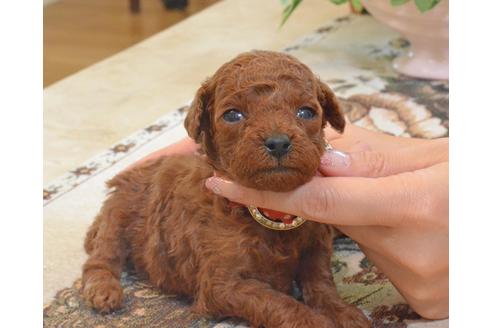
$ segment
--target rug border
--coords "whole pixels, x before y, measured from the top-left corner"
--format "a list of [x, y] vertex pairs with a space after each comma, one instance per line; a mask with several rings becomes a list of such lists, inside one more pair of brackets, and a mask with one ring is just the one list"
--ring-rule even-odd
[[81, 184], [105, 171], [117, 163], [130, 155], [140, 148], [145, 145], [178, 126], [182, 124], [189, 103], [180, 107], [162, 116], [153, 123], [144, 128], [140, 129], [87, 160], [80, 165], [46, 184], [43, 189], [43, 208], [58, 198], [74, 189]]

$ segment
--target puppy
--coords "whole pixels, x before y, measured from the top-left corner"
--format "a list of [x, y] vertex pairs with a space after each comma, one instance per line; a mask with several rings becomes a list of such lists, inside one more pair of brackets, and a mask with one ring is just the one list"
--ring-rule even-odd
[[[266, 228], [254, 220], [246, 207], [236, 206], [208, 191], [204, 185], [206, 179], [215, 173], [248, 187], [261, 190], [290, 191], [309, 181], [316, 174], [325, 146], [323, 130], [327, 121], [334, 129], [343, 132], [345, 122], [334, 94], [303, 64], [291, 56], [275, 52], [255, 51], [242, 54], [222, 66], [198, 91], [185, 120], [186, 131], [201, 147], [204, 156], [190, 155], [163, 157], [121, 173], [108, 182], [111, 192], [87, 234], [85, 248], [89, 257], [83, 268], [83, 296], [92, 307], [101, 312], [108, 312], [122, 307], [123, 295], [119, 276], [127, 260], [131, 261], [139, 274], [166, 293], [187, 295], [194, 299], [193, 310], [201, 314], [217, 317], [232, 316], [245, 319], [255, 326], [278, 327], [370, 327], [369, 322], [361, 311], [341, 300], [334, 285], [330, 268], [333, 228], [314, 222], [307, 222], [292, 230], [279, 231]], [[289, 295], [295, 279], [301, 287], [304, 302], [298, 301]]]

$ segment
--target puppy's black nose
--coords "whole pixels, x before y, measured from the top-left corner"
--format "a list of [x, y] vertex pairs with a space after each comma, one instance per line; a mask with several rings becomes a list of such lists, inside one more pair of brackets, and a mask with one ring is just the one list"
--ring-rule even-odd
[[268, 153], [277, 158], [279, 158], [286, 154], [291, 150], [292, 146], [290, 139], [287, 135], [283, 134], [281, 135], [276, 135], [269, 137], [266, 139], [264, 144], [266, 148]]

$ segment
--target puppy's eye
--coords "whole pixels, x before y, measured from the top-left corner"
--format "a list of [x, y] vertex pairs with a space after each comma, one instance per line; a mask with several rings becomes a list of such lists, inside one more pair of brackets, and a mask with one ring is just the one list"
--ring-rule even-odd
[[298, 117], [302, 119], [307, 120], [313, 119], [316, 115], [315, 111], [311, 108], [307, 107], [302, 107], [298, 109], [297, 113], [297, 117]]
[[244, 119], [244, 114], [239, 111], [235, 109], [230, 109], [223, 114], [223, 118], [226, 122], [231, 123], [235, 123], [240, 121]]

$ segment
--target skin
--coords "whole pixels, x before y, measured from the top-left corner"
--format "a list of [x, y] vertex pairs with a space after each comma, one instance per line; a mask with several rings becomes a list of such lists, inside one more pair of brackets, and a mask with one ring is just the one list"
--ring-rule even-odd
[[[449, 236], [448, 232], [449, 204], [449, 161], [448, 138], [430, 140], [395, 137], [371, 131], [348, 124], [343, 136], [328, 127], [325, 131], [326, 140], [335, 148], [323, 156], [319, 169], [320, 175], [298, 188], [290, 192], [257, 191], [217, 177], [208, 178], [206, 185], [211, 191], [238, 203], [254, 205], [301, 216], [307, 219], [333, 225], [357, 242], [369, 260], [385, 273], [413, 309], [424, 318], [439, 319], [448, 317]], [[159, 156], [193, 152], [198, 148], [190, 138], [154, 153], [134, 165]]]

